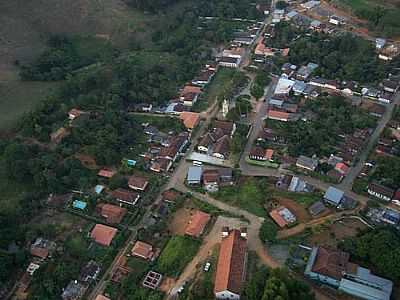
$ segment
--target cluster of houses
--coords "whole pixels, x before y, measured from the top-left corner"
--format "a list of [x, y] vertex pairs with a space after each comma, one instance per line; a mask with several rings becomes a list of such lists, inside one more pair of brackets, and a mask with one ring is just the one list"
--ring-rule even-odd
[[310, 249], [311, 252], [308, 259], [304, 274], [309, 278], [323, 284], [331, 286], [342, 292], [353, 296], [360, 299], [373, 300], [390, 300], [394, 282], [373, 274], [370, 270], [349, 261], [350, 257], [349, 253], [325, 247], [317, 246]]
[[201, 137], [200, 141], [196, 148], [198, 152], [211, 156], [218, 159], [225, 160], [229, 158], [231, 140], [236, 130], [236, 126], [234, 122], [227, 121], [215, 120], [207, 133]]
[[168, 105], [161, 107], [153, 107], [153, 105], [149, 103], [144, 103], [136, 104], [131, 108], [128, 109], [138, 112], [149, 113], [164, 114], [175, 115], [179, 116], [184, 112], [189, 112], [198, 100], [204, 89], [211, 82], [215, 75], [217, 71], [218, 65], [213, 62], [209, 62], [204, 66], [194, 78], [180, 89], [176, 98], [169, 101]]
[[231, 68], [238, 68], [241, 64], [245, 56], [247, 50], [246, 47], [251, 46], [256, 39], [261, 29], [260, 23], [254, 23], [248, 26], [247, 26], [246, 30], [241, 30], [234, 33], [234, 38], [231, 42], [228, 48], [224, 49], [217, 57], [217, 61], [219, 66]]
[[94, 283], [98, 277], [101, 271], [101, 265], [93, 261], [89, 261], [81, 270], [79, 278], [75, 280], [71, 280], [68, 284], [63, 290], [61, 297], [64, 300], [78, 300], [82, 298], [92, 283]]
[[396, 227], [398, 229], [400, 229], [400, 213], [396, 210], [393, 209], [389, 207], [380, 207], [378, 208], [371, 208], [366, 214], [370, 221], [374, 222], [373, 223], [378, 225], [383, 224]]
[[190, 166], [187, 173], [186, 182], [188, 185], [195, 186], [201, 186], [208, 192], [217, 192], [220, 187], [233, 185], [234, 182], [232, 169], [228, 168], [208, 169], [204, 169], [200, 166]]

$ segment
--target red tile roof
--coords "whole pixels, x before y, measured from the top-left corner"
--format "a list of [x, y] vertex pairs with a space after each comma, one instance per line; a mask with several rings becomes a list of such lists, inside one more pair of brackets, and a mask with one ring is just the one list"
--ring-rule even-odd
[[203, 180], [204, 184], [218, 182], [220, 176], [218, 170], [205, 170], [203, 173]]
[[91, 238], [95, 240], [95, 242], [101, 245], [106, 246], [110, 246], [110, 245], [118, 230], [115, 228], [101, 224], [96, 224], [94, 228], [91, 233]]
[[349, 254], [338, 250], [333, 250], [322, 247], [319, 246], [316, 259], [312, 268], [313, 272], [331, 277], [340, 280], [345, 272], [348, 273], [354, 273], [356, 265], [349, 263]]
[[144, 191], [148, 184], [148, 182], [147, 178], [140, 176], [134, 175], [130, 177], [128, 181], [128, 186], [133, 189], [135, 190], [139, 190]]
[[288, 120], [289, 118], [289, 113], [281, 111], [273, 110], [269, 110], [267, 114], [267, 117], [271, 119], [280, 120]]
[[200, 94], [201, 92], [201, 88], [199, 87], [188, 85], [184, 87], [181, 93], [182, 97], [183, 96], [187, 94], [193, 93], [196, 94]]
[[151, 259], [153, 255], [153, 249], [152, 245], [146, 243], [141, 241], [137, 241], [132, 249], [131, 254], [135, 256], [138, 256], [145, 259]]
[[269, 214], [274, 221], [282, 228], [288, 225], [287, 221], [279, 214], [279, 208], [272, 210]]
[[30, 252], [32, 256], [41, 257], [39, 258], [45, 259], [47, 258], [49, 254], [49, 250], [46, 248], [32, 246]]
[[109, 178], [113, 177], [116, 173], [115, 171], [104, 169], [103, 169], [98, 172], [98, 176], [105, 177], [105, 178]]
[[105, 218], [108, 223], [113, 223], [118, 224], [120, 223], [127, 212], [127, 209], [115, 205], [109, 204], [101, 203], [97, 205], [97, 207], [100, 211], [101, 216]]
[[186, 227], [185, 234], [190, 236], [199, 237], [202, 233], [203, 232], [205, 227], [209, 221], [210, 219], [210, 215], [201, 211], [196, 211], [189, 222]]
[[184, 125], [187, 129], [192, 129], [196, 127], [199, 124], [200, 120], [200, 114], [192, 112], [182, 112], [180, 115], [180, 119], [183, 121]]
[[111, 192], [112, 197], [116, 198], [118, 200], [129, 203], [130, 204], [135, 204], [135, 203], [138, 199], [139, 194], [137, 192], [133, 192], [122, 188], [118, 188], [118, 189]]
[[336, 170], [342, 174], [344, 174], [344, 175], [348, 173], [349, 169], [349, 167], [345, 164], [341, 162], [340, 162], [336, 164], [335, 169]]
[[245, 271], [246, 249], [246, 239], [242, 237], [239, 230], [232, 230], [228, 236], [222, 240], [221, 245], [217, 266], [216, 277], [215, 281], [214, 292], [216, 293], [228, 290], [236, 294], [240, 294], [243, 279]]
[[274, 152], [274, 150], [272, 149], [266, 149], [265, 154], [266, 159], [268, 160], [272, 160]]
[[165, 201], [173, 202], [177, 201], [176, 200], [180, 195], [180, 193], [174, 190], [170, 190], [172, 189], [168, 190], [167, 190], [162, 193], [162, 196]]

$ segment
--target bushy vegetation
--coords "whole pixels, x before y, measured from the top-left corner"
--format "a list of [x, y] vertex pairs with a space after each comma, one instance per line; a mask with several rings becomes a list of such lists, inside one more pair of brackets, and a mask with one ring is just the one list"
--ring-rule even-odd
[[267, 121], [268, 126], [274, 128], [285, 136], [288, 142], [288, 148], [290, 155], [297, 156], [301, 154], [311, 156], [315, 154], [319, 156], [325, 155], [329, 155], [335, 151], [335, 147], [340, 140], [339, 134], [351, 134], [357, 129], [373, 128], [377, 120], [366, 113], [359, 108], [352, 107], [343, 97], [336, 96], [330, 97], [321, 97], [315, 100], [307, 102], [306, 108], [316, 114], [316, 118], [306, 122], [302, 121], [290, 122]]
[[400, 179], [400, 158], [396, 156], [390, 157], [382, 157], [378, 156], [376, 162], [376, 167], [370, 177], [370, 180], [379, 182], [383, 185], [396, 189], [399, 187]]
[[271, 219], [267, 218], [266, 217], [260, 229], [259, 236], [262, 242], [271, 242], [275, 241], [278, 229], [276, 225]]
[[177, 276], [181, 273], [184, 268], [192, 259], [196, 254], [200, 245], [200, 241], [195, 240], [189, 237], [183, 236], [173, 236], [168, 242], [157, 261], [156, 269], [161, 273], [171, 276]]
[[390, 278], [396, 281], [400, 279], [400, 237], [398, 233], [391, 229], [379, 228], [361, 234], [355, 238], [347, 239], [339, 246], [345, 251], [349, 252], [353, 258], [357, 261], [371, 267], [380, 275]]
[[382, 1], [384, 3], [378, 3], [381, 1], [357, 0], [359, 1], [349, 0], [341, 0], [337, 3], [346, 5], [352, 8], [355, 15], [359, 17], [368, 21], [368, 26], [370, 30], [376, 31], [385, 36], [392, 37], [397, 37], [400, 33], [400, 21], [398, 17], [400, 13], [400, 9], [397, 7], [393, 7], [389, 4]]
[[350, 34], [337, 35], [332, 37], [326, 36], [322, 34], [315, 34], [299, 38], [290, 45], [289, 59], [291, 63], [298, 65], [310, 62], [318, 63], [319, 67], [316, 71], [316, 75], [319, 75], [324, 78], [347, 80], [354, 80], [362, 83], [371, 82], [375, 82], [383, 78], [386, 73], [385, 64], [380, 61], [377, 56], [373, 44], [368, 41]]
[[289, 300], [293, 299], [304, 300], [311, 300], [316, 299], [310, 289], [306, 284], [291, 277], [286, 269], [280, 269], [270, 270], [265, 268], [261, 268], [253, 272], [250, 280], [247, 284], [244, 290], [244, 295], [247, 300]]
[[31, 64], [22, 66], [20, 75], [23, 80], [54, 81], [65, 79], [67, 74], [82, 67], [87, 66], [96, 62], [109, 59], [114, 55], [114, 51], [110, 43], [103, 40], [92, 38], [68, 38], [64, 36], [54, 36], [49, 39], [48, 45], [49, 49], [42, 53], [38, 59]]

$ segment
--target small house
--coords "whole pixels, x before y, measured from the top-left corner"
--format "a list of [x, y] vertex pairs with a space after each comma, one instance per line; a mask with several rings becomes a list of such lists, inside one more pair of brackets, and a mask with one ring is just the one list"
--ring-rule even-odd
[[76, 280], [71, 280], [67, 286], [68, 287], [64, 288], [61, 297], [64, 300], [78, 300], [82, 298], [86, 291], [87, 290], [87, 286], [81, 283]]
[[295, 216], [290, 210], [283, 206], [281, 206], [277, 208], [272, 210], [269, 214], [270, 216], [275, 222], [279, 227], [283, 228], [296, 222], [296, 218]]
[[368, 186], [368, 194], [372, 196], [381, 200], [387, 201], [387, 202], [391, 201], [392, 198], [394, 194], [394, 190], [392, 189], [376, 183], [370, 183]]
[[106, 222], [110, 224], [119, 224], [127, 213], [127, 209], [122, 207], [106, 203], [99, 203], [96, 208], [99, 214], [106, 219]]
[[112, 227], [101, 224], [96, 224], [92, 231], [90, 236], [94, 241], [100, 245], [105, 246], [107, 247], [111, 245], [113, 239], [117, 233], [118, 231], [117, 229]]
[[82, 113], [83, 112], [75, 108], [71, 109], [68, 113], [68, 116], [71, 121], [79, 117]]
[[201, 183], [202, 172], [202, 168], [197, 166], [190, 166], [188, 170], [187, 177], [187, 184], [192, 185], [197, 185]]
[[331, 186], [332, 187], [329, 187], [324, 196], [324, 200], [328, 203], [336, 207], [338, 207], [342, 201], [344, 196], [344, 192], [336, 188]]
[[196, 211], [191, 217], [191, 218], [185, 229], [185, 234], [194, 237], [200, 237], [209, 221], [210, 221], [211, 217], [210, 215], [201, 211]]
[[326, 206], [324, 205], [322, 201], [317, 201], [308, 208], [308, 210], [313, 217], [315, 217], [320, 214], [327, 210]]
[[318, 159], [314, 158], [307, 157], [307, 156], [302, 155], [300, 156], [299, 156], [296, 162], [296, 167], [310, 171], [315, 171], [318, 166]]
[[109, 179], [113, 177], [117, 172], [112, 170], [106, 169], [102, 169], [98, 172], [98, 176]]
[[148, 185], [148, 179], [142, 176], [134, 175], [129, 177], [128, 184], [129, 188], [140, 191], [145, 191], [145, 190]]
[[136, 242], [131, 251], [132, 256], [136, 256], [146, 260], [150, 260], [153, 258], [154, 254], [154, 253], [152, 245], [149, 244], [141, 241], [136, 241]]
[[111, 192], [111, 196], [117, 200], [117, 201], [130, 205], [136, 205], [137, 201], [141, 198], [140, 197], [139, 193], [130, 191], [122, 188], [119, 188]]
[[91, 260], [82, 268], [80, 273], [79, 280], [80, 282], [89, 283], [90, 283], [96, 280], [101, 271], [101, 265], [96, 262], [92, 260]]
[[205, 170], [203, 173], [203, 185], [205, 189], [209, 192], [217, 192], [219, 188], [219, 182], [220, 176], [218, 170]]

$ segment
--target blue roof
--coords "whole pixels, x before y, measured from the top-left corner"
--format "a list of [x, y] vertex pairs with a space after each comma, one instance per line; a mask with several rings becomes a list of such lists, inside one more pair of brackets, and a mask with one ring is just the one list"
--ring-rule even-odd
[[78, 200], [74, 200], [73, 203], [73, 208], [84, 210], [86, 208], [87, 204], [88, 203]]
[[200, 182], [202, 173], [202, 168], [197, 166], [190, 166], [188, 172], [187, 177], [187, 181], [190, 182]]
[[102, 185], [96, 185], [95, 187], [95, 191], [98, 195], [99, 194], [104, 190], [104, 186]]
[[137, 162], [136, 161], [131, 159], [127, 159], [127, 165], [130, 166], [135, 166]]
[[324, 198], [330, 202], [335, 203], [336, 205], [340, 204], [341, 201], [344, 195], [344, 192], [336, 188], [331, 186], [332, 187], [329, 187], [324, 196]]

